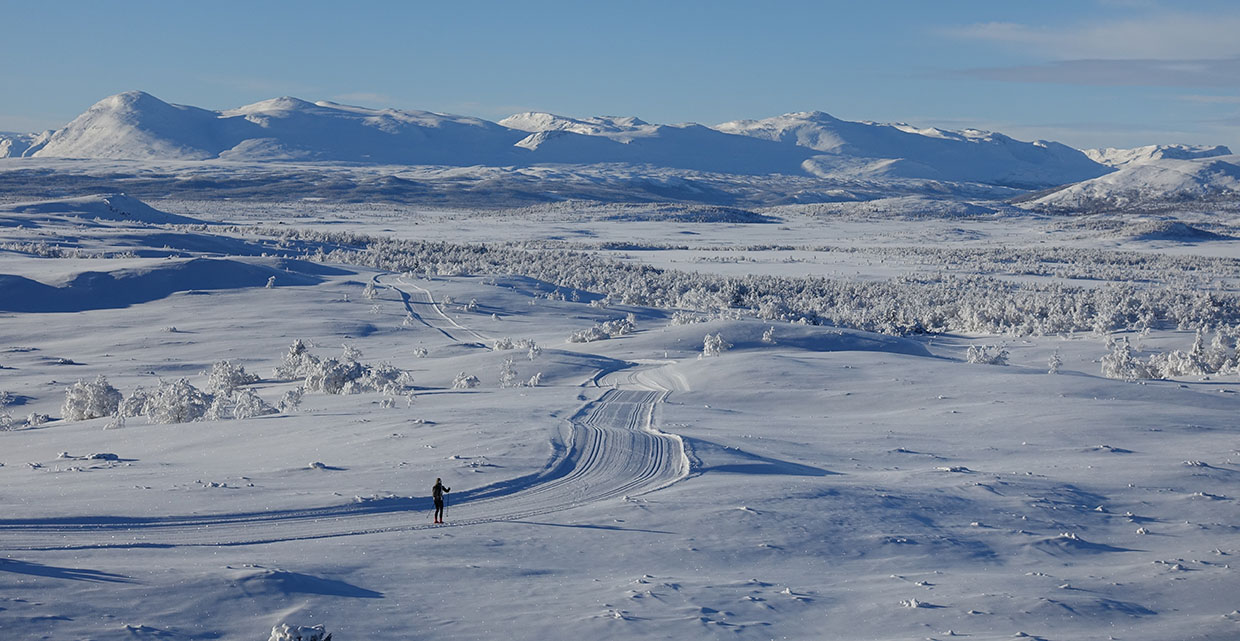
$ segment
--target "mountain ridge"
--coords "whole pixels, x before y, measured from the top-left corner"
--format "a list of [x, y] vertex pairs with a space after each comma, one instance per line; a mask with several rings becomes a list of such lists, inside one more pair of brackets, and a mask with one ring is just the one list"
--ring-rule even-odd
[[131, 91], [104, 98], [65, 126], [40, 137], [8, 137], [4, 155], [60, 158], [332, 162], [405, 165], [496, 166], [618, 163], [749, 175], [782, 174], [830, 178], [887, 180], [905, 178], [1041, 188], [1088, 180], [1115, 170], [1070, 147], [1047, 141], [1021, 142], [999, 133], [970, 130], [957, 131], [841, 120], [821, 111], [792, 113], [760, 120], [738, 120], [711, 127], [695, 123], [652, 124], [635, 117], [572, 118], [541, 112], [519, 113], [497, 122], [471, 117], [425, 111], [369, 108], [288, 97], [275, 98], [232, 109], [216, 111], [168, 103], [145, 92]]

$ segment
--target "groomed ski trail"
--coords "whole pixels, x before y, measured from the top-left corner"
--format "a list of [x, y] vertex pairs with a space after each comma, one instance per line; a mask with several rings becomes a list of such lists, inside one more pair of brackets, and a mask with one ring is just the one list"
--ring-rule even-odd
[[[657, 409], [671, 391], [662, 384], [666, 376], [644, 374], [645, 368], [627, 372], [597, 399], [586, 404], [570, 419], [566, 435], [554, 441], [555, 454], [540, 472], [478, 488], [450, 493], [449, 523], [440, 526], [425, 521], [431, 501], [429, 497], [396, 497], [306, 509], [153, 517], [97, 516], [45, 518], [0, 519], [0, 547], [10, 550], [33, 550], [252, 545], [269, 543], [515, 521], [626, 496], [635, 496], [665, 487], [689, 475], [689, 461], [681, 438], [655, 429]], [[432, 307], [458, 331], [485, 340], [483, 336], [461, 326], [441, 312], [428, 290], [416, 286], [423, 303]], [[417, 317], [429, 327], [448, 333], [437, 318]], [[408, 293], [398, 290], [412, 314]]]

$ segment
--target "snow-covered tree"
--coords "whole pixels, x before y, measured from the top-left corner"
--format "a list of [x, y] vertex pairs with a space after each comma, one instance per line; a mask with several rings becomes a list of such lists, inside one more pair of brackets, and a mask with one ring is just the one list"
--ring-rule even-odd
[[766, 344], [775, 344], [776, 342], [774, 335], [774, 326], [770, 326], [762, 333], [761, 341]]
[[263, 400], [252, 389], [244, 389], [236, 394], [233, 404], [233, 416], [238, 419], [245, 419], [260, 416], [274, 414], [279, 411]]
[[366, 283], [362, 293], [363, 297], [367, 300], [374, 300], [378, 298], [378, 292], [372, 281]]
[[518, 375], [514, 365], [513, 357], [507, 357], [501, 365], [499, 375], [499, 386], [502, 388], [507, 388], [519, 386]]
[[99, 374], [93, 382], [78, 381], [67, 390], [66, 398], [62, 407], [62, 415], [66, 420], [77, 421], [110, 416], [115, 413], [122, 399], [121, 393], [107, 382], [107, 378]]
[[238, 387], [258, 382], [260, 378], [256, 375], [248, 374], [245, 370], [244, 366], [231, 364], [227, 359], [214, 363], [208, 375], [206, 390], [213, 394], [231, 395]]
[[211, 400], [210, 396], [195, 387], [182, 377], [174, 382], [161, 381], [158, 387], [151, 392], [144, 409], [145, 414], [151, 422], [164, 424], [185, 423], [200, 419], [207, 413]]
[[480, 384], [480, 380], [475, 376], [460, 372], [454, 379], [452, 385], [452, 389], [461, 390], [475, 388]]
[[713, 335], [706, 334], [704, 340], [702, 353], [698, 358], [719, 356], [724, 351], [729, 349], [733, 346], [723, 338], [719, 332]]
[[1135, 356], [1127, 338], [1123, 337], [1117, 339], [1113, 338], [1108, 341], [1111, 352], [1101, 358], [1101, 368], [1103, 376], [1110, 378], [1131, 381], [1144, 378], [1150, 378], [1149, 369]]
[[1048, 361], [1048, 374], [1058, 374], [1062, 366], [1062, 361], [1058, 349], [1051, 355]]
[[988, 345], [971, 345], [966, 352], [966, 359], [968, 363], [998, 365], [1008, 365], [1008, 352], [1000, 346]]

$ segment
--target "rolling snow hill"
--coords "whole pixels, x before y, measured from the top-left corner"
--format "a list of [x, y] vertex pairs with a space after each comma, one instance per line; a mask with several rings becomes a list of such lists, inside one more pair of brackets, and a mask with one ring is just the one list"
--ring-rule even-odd
[[555, 164], [590, 165], [608, 163], [749, 175], [807, 175], [819, 178], [880, 180], [911, 179], [1043, 188], [1101, 176], [1110, 170], [1078, 151], [1058, 143], [1017, 141], [1001, 134], [969, 130], [959, 132], [905, 125], [842, 121], [821, 112], [796, 113], [758, 121], [733, 121], [712, 128], [697, 124], [658, 125], [630, 117], [569, 118], [545, 113], [522, 113], [494, 123], [482, 119], [430, 112], [364, 108], [283, 97], [231, 110], [215, 111], [168, 103], [138, 90], [106, 97], [63, 128], [39, 137], [7, 137], [7, 155], [65, 158], [198, 161], [204, 160], [267, 161], [510, 167]]
[[1240, 156], [1229, 155], [1188, 159], [1160, 158], [1128, 163], [1114, 173], [1078, 183], [1031, 201], [1034, 207], [1052, 210], [1083, 210], [1141, 208], [1157, 207], [1165, 204], [1190, 201], [1209, 202], [1221, 200], [1234, 200], [1240, 192]]

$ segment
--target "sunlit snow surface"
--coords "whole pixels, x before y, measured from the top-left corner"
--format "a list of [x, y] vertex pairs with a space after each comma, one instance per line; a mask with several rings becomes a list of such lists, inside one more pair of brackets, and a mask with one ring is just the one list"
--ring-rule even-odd
[[[605, 294], [507, 273], [402, 272], [324, 258], [351, 242], [345, 231], [409, 241], [508, 242], [551, 260], [570, 249], [663, 268], [726, 275], [812, 276], [869, 282], [946, 273], [1076, 287], [1198, 288], [1233, 297], [1240, 277], [1233, 221], [1204, 212], [1048, 218], [972, 209], [944, 217], [923, 200], [757, 209], [758, 220], [720, 209], [576, 204], [503, 210], [265, 200], [131, 200], [103, 197], [0, 206], [0, 385], [11, 430], [0, 433], [0, 628], [12, 639], [263, 639], [276, 624], [323, 625], [339, 639], [771, 639], [1041, 638], [1046, 639], [1233, 639], [1240, 635], [1237, 569], [1240, 478], [1236, 374], [1131, 383], [1100, 376], [1107, 338], [1084, 331], [1064, 336], [925, 334], [898, 336], [602, 300]], [[342, 357], [342, 344], [413, 375], [413, 395], [307, 393], [298, 409], [254, 418], [151, 425], [141, 417], [60, 421], [66, 386], [102, 375], [124, 394], [182, 378], [203, 389], [213, 363], [226, 359], [263, 378], [247, 387], [271, 404], [300, 384], [271, 373], [298, 338], [320, 359]], [[1144, 351], [1189, 350], [1194, 333], [1162, 325], [1145, 336], [1124, 333]], [[636, 331], [593, 342], [568, 343], [570, 334], [630, 315]], [[430, 487], [438, 476], [451, 488], [446, 525], [431, 524]], [[1006, 348], [1007, 366], [965, 362], [970, 345]], [[507, 358], [521, 383], [541, 373], [538, 387], [499, 387]], [[700, 358], [706, 334], [721, 336], [732, 349]], [[452, 389], [461, 373], [477, 376], [477, 388]], [[493, 349], [506, 338], [542, 349]], [[301, 238], [273, 235], [281, 228], [307, 231]]]

